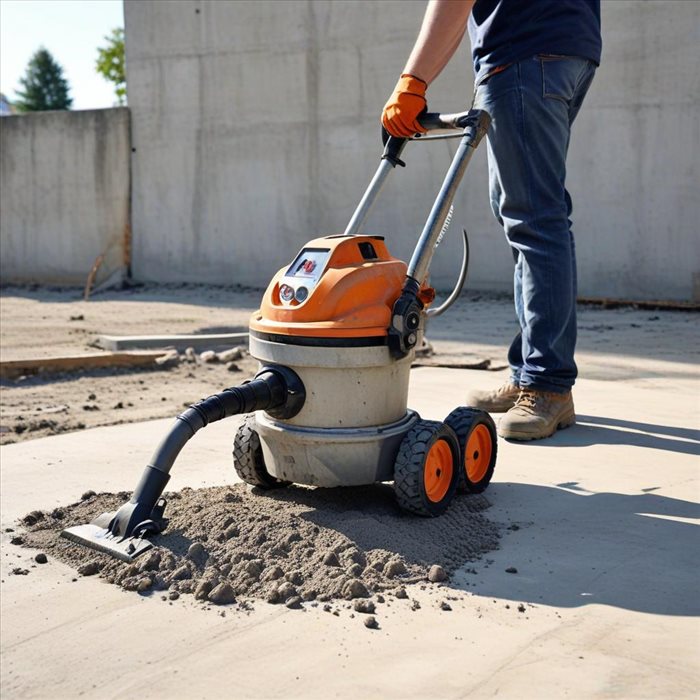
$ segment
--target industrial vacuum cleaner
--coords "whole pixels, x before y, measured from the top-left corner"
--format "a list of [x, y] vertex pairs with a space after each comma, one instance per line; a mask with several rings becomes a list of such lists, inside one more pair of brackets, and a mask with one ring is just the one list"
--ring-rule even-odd
[[408, 265], [390, 255], [383, 237], [358, 233], [390, 172], [398, 165], [407, 140], [385, 136], [385, 146], [378, 169], [343, 234], [317, 238], [306, 244], [293, 261], [274, 276], [250, 322], [250, 354], [261, 363], [255, 379], [201, 400], [180, 414], [149, 462], [130, 500], [115, 512], [102, 514], [88, 524], [67, 528], [62, 537], [129, 562], [153, 546], [148, 537], [162, 532], [166, 525], [164, 491], [173, 463], [188, 440], [209, 423], [238, 414], [247, 414], [234, 437], [234, 467], [241, 480], [260, 489], [274, 489], [294, 483], [318, 487], [351, 486], [393, 481], [398, 506], [419, 516], [438, 516], [446, 510], [457, 491], [480, 493], [489, 485], [494, 469], [497, 450], [495, 423], [485, 411], [458, 406], [441, 422], [425, 420], [407, 406], [410, 366], [423, 337], [426, 319], [444, 311], [458, 296], [466, 274], [469, 245], [464, 231], [464, 257], [457, 287], [439, 308], [430, 308], [436, 296], [427, 279], [431, 258], [450, 221], [452, 200], [473, 153], [491, 123], [486, 111], [473, 110], [451, 115], [424, 113], [419, 122], [433, 134], [411, 140], [426, 141], [441, 138], [460, 138], [459, 145]]

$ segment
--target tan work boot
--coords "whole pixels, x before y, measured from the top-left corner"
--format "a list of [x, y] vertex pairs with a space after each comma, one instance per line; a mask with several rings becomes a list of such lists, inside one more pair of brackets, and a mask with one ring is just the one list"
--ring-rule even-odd
[[505, 412], [513, 407], [520, 393], [520, 388], [508, 381], [497, 389], [488, 391], [472, 391], [467, 395], [465, 405], [490, 412]]
[[499, 422], [497, 433], [503, 438], [513, 440], [532, 440], [545, 438], [551, 436], [558, 430], [574, 424], [576, 420], [573, 401], [571, 391], [564, 394], [550, 392], [546, 392], [523, 388], [515, 404]]

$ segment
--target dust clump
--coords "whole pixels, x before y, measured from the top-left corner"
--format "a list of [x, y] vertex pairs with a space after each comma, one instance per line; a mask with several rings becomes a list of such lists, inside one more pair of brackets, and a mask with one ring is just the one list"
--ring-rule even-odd
[[171, 602], [187, 594], [203, 605], [245, 605], [244, 599], [265, 601], [293, 609], [344, 600], [353, 611], [371, 615], [389, 592], [397, 599], [409, 598], [405, 587], [416, 583], [447, 582], [454, 570], [499, 546], [499, 526], [486, 518], [483, 512], [491, 505], [482, 494], [457, 497], [446, 514], [434, 519], [413, 518], [400, 511], [389, 486], [318, 489], [294, 486], [267, 493], [239, 484], [205, 489], [186, 488], [177, 493], [166, 493], [168, 526], [164, 533], [152, 539], [154, 547], [129, 564], [58, 537], [62, 529], [89, 522], [102, 513], [115, 511], [130, 497], [130, 493], [106, 494], [85, 493], [80, 501], [49, 512], [33, 511], [23, 519], [22, 544], [72, 565], [81, 576], [99, 576], [111, 584], [146, 595], [162, 594]]

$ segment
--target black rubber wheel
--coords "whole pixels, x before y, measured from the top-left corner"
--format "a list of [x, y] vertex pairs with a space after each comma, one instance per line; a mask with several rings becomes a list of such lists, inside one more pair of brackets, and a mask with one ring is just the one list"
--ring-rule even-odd
[[394, 488], [398, 504], [403, 509], [422, 516], [434, 517], [442, 514], [448, 507], [455, 493], [459, 476], [460, 452], [456, 437], [452, 429], [446, 424], [434, 421], [421, 420], [408, 431], [402, 441], [395, 461], [394, 472]]
[[288, 486], [291, 482], [277, 479], [268, 472], [265, 466], [259, 435], [255, 429], [255, 416], [251, 414], [246, 416], [236, 432], [233, 448], [233, 461], [236, 472], [243, 481], [251, 485], [264, 489], [273, 489]]
[[497, 438], [496, 427], [493, 420], [489, 414], [483, 410], [466, 407], [459, 407], [450, 413], [445, 421], [452, 429], [457, 437], [460, 449], [460, 474], [458, 482], [458, 491], [465, 493], [481, 493], [486, 489], [490, 482], [494, 472], [497, 455]]

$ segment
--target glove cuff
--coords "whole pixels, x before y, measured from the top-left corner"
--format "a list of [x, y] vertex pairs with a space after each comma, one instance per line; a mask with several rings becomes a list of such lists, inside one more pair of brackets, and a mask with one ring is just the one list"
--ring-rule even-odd
[[410, 74], [402, 74], [396, 86], [396, 92], [410, 93], [424, 97], [428, 86], [426, 82]]

